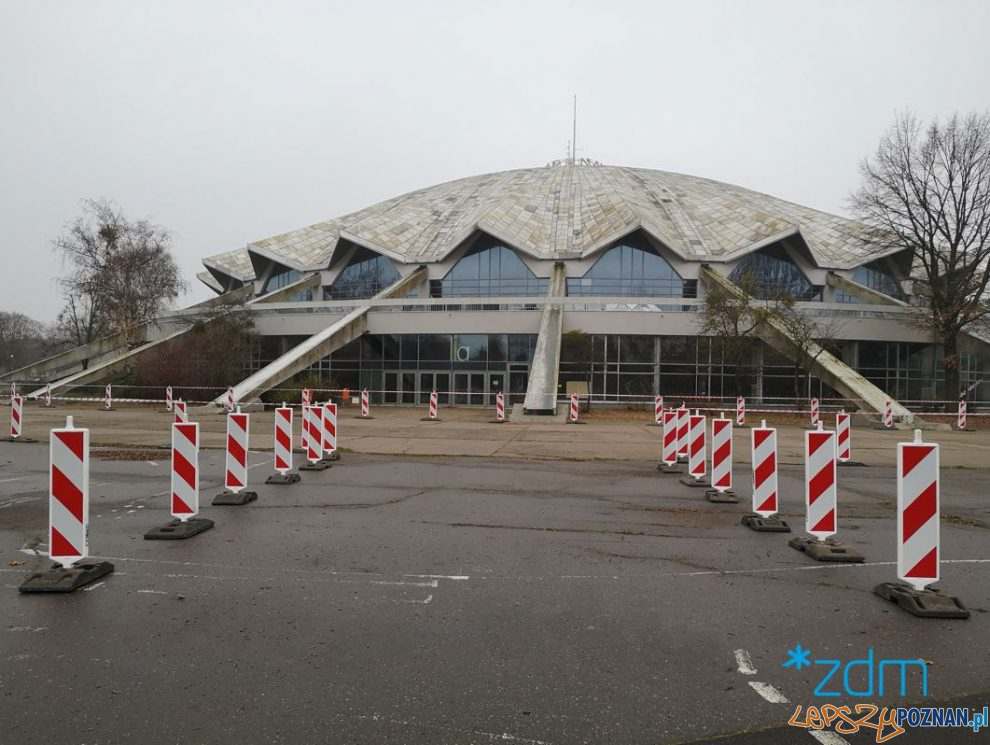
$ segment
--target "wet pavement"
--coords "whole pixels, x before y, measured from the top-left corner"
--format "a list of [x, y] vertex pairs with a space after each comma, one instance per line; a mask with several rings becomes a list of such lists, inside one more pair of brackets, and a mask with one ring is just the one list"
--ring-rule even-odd
[[[158, 460], [92, 461], [91, 554], [114, 562], [116, 573], [82, 591], [63, 596], [20, 595], [15, 588], [32, 569], [46, 567], [47, 446], [4, 443], [0, 445], [0, 716], [4, 743], [682, 743], [814, 743], [810, 733], [785, 725], [798, 705], [877, 703], [890, 706], [946, 700], [975, 708], [990, 704], [990, 507], [985, 488], [990, 469], [946, 469], [942, 477], [943, 591], [960, 596], [974, 613], [966, 622], [917, 619], [871, 594], [875, 584], [896, 579], [893, 467], [840, 469], [839, 538], [866, 555], [865, 565], [821, 565], [787, 546], [788, 535], [755, 533], [738, 524], [749, 495], [748, 469], [736, 472], [740, 505], [715, 505], [644, 460], [600, 462], [346, 454], [333, 468], [290, 486], [263, 486], [271, 455], [252, 453], [250, 475], [260, 499], [244, 507], [210, 507], [209, 500], [221, 490], [221, 452], [203, 451], [202, 516], [215, 520], [216, 528], [184, 542], [144, 541], [143, 532], [167, 521], [168, 452]], [[902, 659], [927, 661], [928, 697], [921, 695], [921, 673], [911, 669], [903, 699], [890, 672], [886, 696], [824, 698], [814, 695], [827, 667], [784, 668], [788, 650], [801, 643], [814, 660]], [[780, 478], [784, 517], [801, 530], [801, 468], [785, 465]], [[983, 738], [963, 730], [913, 730], [895, 739], [898, 743], [977, 742]], [[874, 732], [861, 733], [823, 742], [874, 742]], [[842, 689], [841, 672], [822, 689]], [[852, 688], [869, 682], [857, 672]]]

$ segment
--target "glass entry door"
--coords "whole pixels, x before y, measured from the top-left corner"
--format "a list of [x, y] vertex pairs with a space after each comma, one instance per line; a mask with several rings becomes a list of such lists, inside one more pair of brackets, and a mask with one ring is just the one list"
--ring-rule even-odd
[[488, 374], [483, 372], [459, 372], [453, 374], [454, 386], [453, 390], [452, 403], [456, 405], [465, 405], [480, 406], [485, 404], [486, 385]]

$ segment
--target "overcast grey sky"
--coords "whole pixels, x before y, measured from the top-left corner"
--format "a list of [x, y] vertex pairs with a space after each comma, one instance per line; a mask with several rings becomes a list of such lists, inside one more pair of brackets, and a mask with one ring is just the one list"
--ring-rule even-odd
[[610, 2], [301, 2], [198, 2], [0, 0], [0, 248], [4, 277], [1, 307], [51, 322], [61, 303], [53, 280], [60, 269], [48, 243], [77, 213], [82, 198], [110, 197], [131, 217], [149, 217], [175, 232], [175, 251], [191, 286], [183, 304], [210, 294], [194, 277], [201, 257], [339, 215], [420, 187], [477, 173], [540, 165], [563, 156], [571, 134], [571, 94], [578, 94], [578, 155], [614, 164], [678, 171], [728, 181], [827, 211], [844, 213], [846, 196], [858, 183], [857, 162], [871, 151], [899, 108], [911, 107], [923, 117], [990, 107], [990, 1], [949, 1]]

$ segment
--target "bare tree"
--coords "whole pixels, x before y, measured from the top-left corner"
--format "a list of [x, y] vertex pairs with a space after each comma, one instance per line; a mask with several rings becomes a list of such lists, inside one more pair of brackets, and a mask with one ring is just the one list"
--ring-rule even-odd
[[746, 383], [753, 371], [753, 333], [771, 317], [778, 302], [777, 298], [761, 301], [756, 300], [758, 282], [752, 274], [747, 272], [742, 275], [736, 284], [741, 292], [733, 292], [719, 284], [713, 284], [706, 289], [699, 316], [701, 332], [717, 339], [721, 347], [723, 364], [732, 366], [734, 371], [735, 395], [747, 395]]
[[84, 344], [100, 337], [128, 330], [152, 319], [167, 307], [186, 286], [170, 249], [171, 237], [167, 230], [146, 220], [131, 221], [124, 216], [119, 207], [105, 200], [85, 200], [80, 214], [53, 242], [53, 248], [62, 257], [68, 271], [58, 282], [66, 303], [59, 316], [59, 325], [65, 335], [76, 344]]
[[47, 345], [45, 327], [39, 322], [21, 313], [15, 312], [0, 311], [0, 369], [11, 370], [21, 367], [45, 356]]
[[861, 163], [862, 186], [851, 196], [851, 205], [860, 220], [870, 227], [869, 238], [879, 253], [897, 249], [912, 249], [916, 268], [921, 280], [915, 286], [922, 298], [926, 322], [941, 343], [947, 396], [953, 398], [960, 393], [958, 341], [961, 332], [986, 319], [989, 313], [988, 288], [990, 274], [990, 113], [954, 115], [943, 123], [936, 119], [924, 126], [911, 112], [898, 114], [893, 125], [882, 138], [874, 155]]
[[774, 318], [785, 330], [795, 354], [792, 360], [793, 370], [794, 396], [799, 403], [807, 400], [810, 395], [810, 385], [811, 373], [815, 363], [825, 351], [839, 331], [842, 324], [835, 317], [814, 314], [812, 308], [800, 308], [792, 296], [782, 296], [773, 309]]

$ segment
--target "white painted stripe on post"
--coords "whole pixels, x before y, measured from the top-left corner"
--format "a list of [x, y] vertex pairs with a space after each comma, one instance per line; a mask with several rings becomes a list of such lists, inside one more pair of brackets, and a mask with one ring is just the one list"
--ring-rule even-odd
[[283, 475], [293, 468], [293, 453], [292, 449], [293, 435], [293, 410], [289, 407], [284, 406], [276, 408], [275, 413], [274, 438], [274, 469]]

